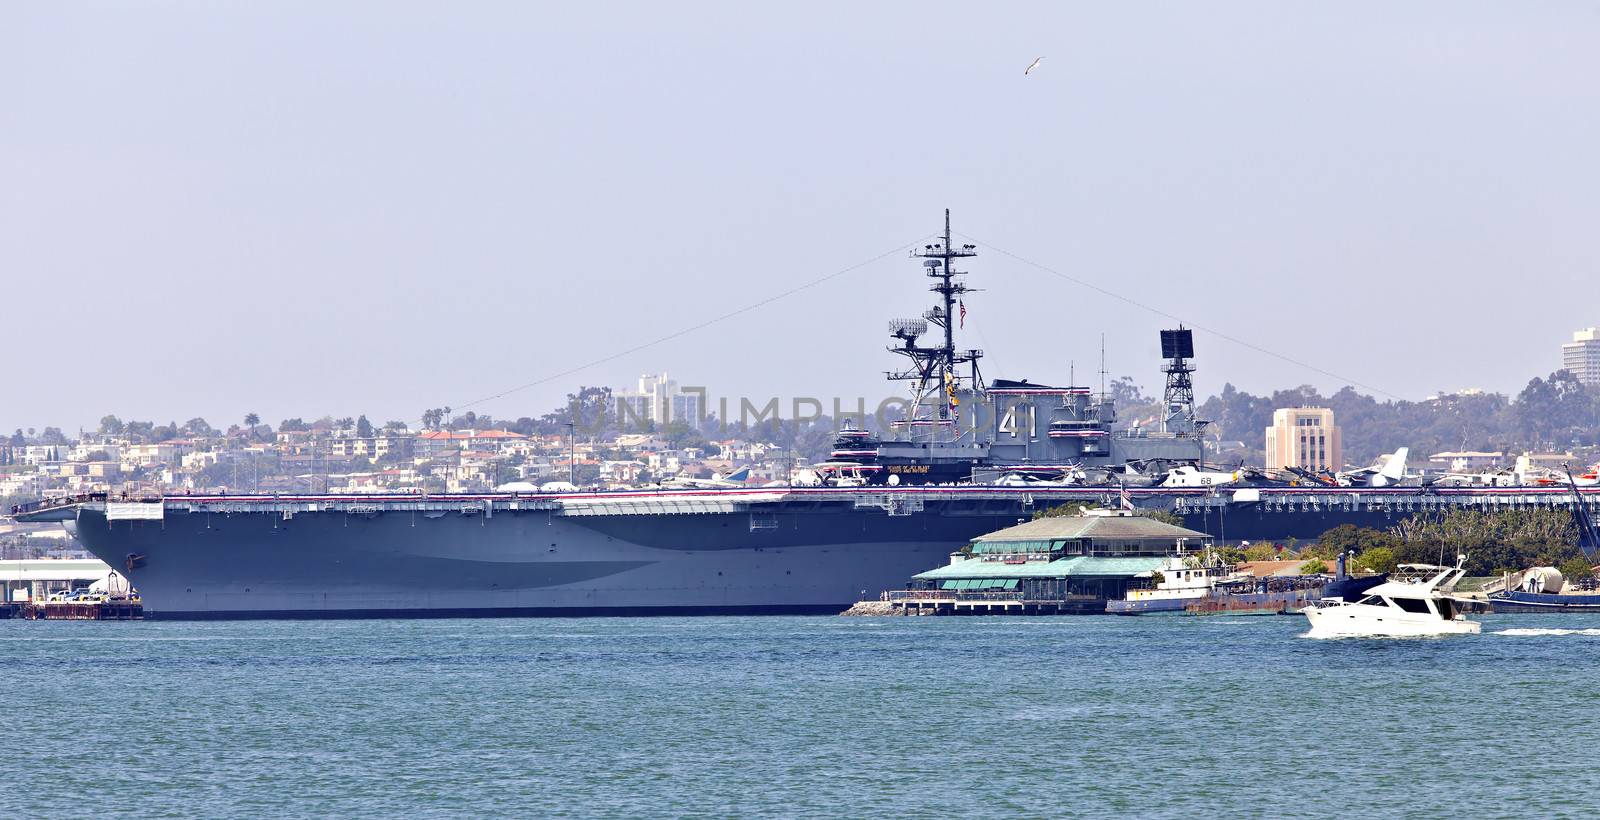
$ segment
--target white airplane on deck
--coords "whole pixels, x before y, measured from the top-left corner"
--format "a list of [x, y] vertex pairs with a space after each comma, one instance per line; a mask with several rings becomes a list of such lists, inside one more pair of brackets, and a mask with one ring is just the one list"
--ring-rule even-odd
[[1224, 472], [1205, 471], [1193, 465], [1186, 464], [1174, 468], [1169, 472], [1160, 487], [1203, 487], [1223, 486], [1237, 483], [1240, 479], [1240, 471]]
[[1511, 487], [1522, 486], [1524, 482], [1522, 475], [1508, 469], [1503, 469], [1474, 473], [1463, 473], [1453, 472], [1445, 474], [1434, 481], [1434, 486], [1445, 487]]
[[1409, 448], [1401, 447], [1385, 459], [1382, 464], [1338, 473], [1336, 479], [1339, 486], [1352, 487], [1375, 487], [1398, 486], [1407, 478], [1406, 465]]
[[[1474, 473], [1451, 472], [1440, 477], [1434, 482], [1434, 486], [1456, 487], [1564, 487], [1569, 484], [1565, 472], [1531, 465], [1525, 457], [1519, 458], [1516, 466]], [[1600, 467], [1590, 467], [1586, 471], [1573, 473], [1571, 482], [1580, 487], [1600, 485]]]
[[661, 487], [671, 489], [703, 489], [744, 488], [749, 477], [750, 467], [743, 467], [725, 475], [716, 474], [711, 478], [706, 479], [678, 476], [666, 479], [659, 483]]

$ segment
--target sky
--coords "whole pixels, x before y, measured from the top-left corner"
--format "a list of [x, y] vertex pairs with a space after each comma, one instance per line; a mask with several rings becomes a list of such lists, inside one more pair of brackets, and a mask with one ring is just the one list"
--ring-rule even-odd
[[104, 413], [159, 422], [357, 415], [414, 421], [437, 405], [504, 416], [541, 415], [581, 385], [620, 385], [661, 369], [716, 396], [893, 396], [885, 322], [931, 305], [925, 277], [904, 250], [929, 240], [949, 207], [961, 241], [977, 244], [963, 345], [984, 348], [986, 376], [1093, 384], [1103, 334], [1109, 372], [1158, 386], [1158, 331], [1180, 319], [1197, 328], [1196, 392], [1358, 384], [1382, 397], [1416, 398], [1469, 386], [1509, 392], [1559, 366], [1559, 347], [1575, 329], [1600, 324], [1595, 224], [1600, 221], [1600, 5], [1593, 2], [1209, 3], [606, 3], [0, 3], [0, 312], [8, 374], [0, 384], [0, 428], [93, 427]]

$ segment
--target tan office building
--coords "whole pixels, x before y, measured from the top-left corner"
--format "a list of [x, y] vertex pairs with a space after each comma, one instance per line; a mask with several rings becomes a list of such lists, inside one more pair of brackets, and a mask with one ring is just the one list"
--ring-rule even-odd
[[1334, 422], [1334, 412], [1327, 408], [1282, 408], [1274, 411], [1273, 426], [1265, 430], [1265, 466], [1270, 469], [1293, 467], [1311, 470], [1340, 470], [1343, 465], [1340, 431]]

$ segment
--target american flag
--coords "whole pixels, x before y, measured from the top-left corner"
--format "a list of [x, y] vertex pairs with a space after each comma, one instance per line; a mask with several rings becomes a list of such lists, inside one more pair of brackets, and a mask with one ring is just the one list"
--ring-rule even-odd
[[959, 309], [959, 327], [964, 329], [964, 321], [967, 314], [967, 310], [964, 305], [964, 301], [958, 301]]
[[1134, 509], [1130, 494], [1127, 489], [1126, 485], [1119, 485], [1119, 501], [1121, 509], [1131, 511]]

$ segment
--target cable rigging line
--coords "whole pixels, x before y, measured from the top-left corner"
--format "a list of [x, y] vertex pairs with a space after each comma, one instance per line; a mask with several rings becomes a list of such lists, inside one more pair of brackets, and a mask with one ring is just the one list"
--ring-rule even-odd
[[937, 235], [931, 234], [908, 243], [903, 243], [872, 257], [781, 292], [676, 331], [548, 376], [452, 407], [452, 411], [463, 410], [568, 376], [668, 342], [753, 311], [833, 280], [920, 244]]
[[1398, 401], [1406, 401], [1402, 397], [1388, 391], [1327, 370], [1223, 332], [1187, 320], [1174, 314], [1095, 284], [1070, 275], [1017, 254], [968, 234], [956, 231], [960, 235], [1007, 257], [1080, 286], [1162, 317], [1178, 321], [1189, 327], [1199, 330], [1240, 346], [1296, 366]]

